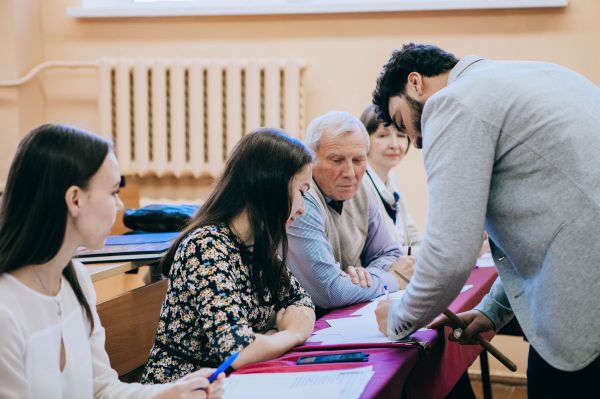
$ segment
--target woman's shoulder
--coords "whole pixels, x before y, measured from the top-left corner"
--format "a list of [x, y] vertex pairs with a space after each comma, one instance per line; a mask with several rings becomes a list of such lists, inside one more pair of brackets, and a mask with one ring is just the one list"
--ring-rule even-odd
[[179, 244], [175, 258], [176, 260], [189, 257], [195, 257], [199, 252], [205, 256], [218, 257], [217, 253], [228, 254], [232, 252], [239, 252], [239, 242], [229, 228], [224, 225], [206, 225], [196, 228], [188, 233]]
[[76, 260], [72, 260], [72, 263], [74, 271], [80, 286], [88, 302], [93, 302], [95, 305], [95, 293], [92, 281], [91, 276], [88, 270], [80, 261]]
[[72, 262], [73, 267], [75, 271], [76, 276], [80, 283], [87, 283], [89, 279], [90, 283], [91, 283], [91, 277], [89, 272], [85, 265], [78, 260], [73, 259]]
[[181, 242], [180, 247], [183, 243], [184, 246], [189, 243], [210, 242], [215, 240], [227, 245], [236, 245], [237, 243], [233, 234], [227, 225], [204, 225], [206, 226], [201, 226], [189, 232]]
[[18, 304], [20, 295], [22, 295], [23, 291], [18, 285], [19, 283], [16, 278], [8, 273], [3, 273], [5, 274], [0, 275], [0, 308], [4, 308], [4, 310], [8, 311], [16, 305]]

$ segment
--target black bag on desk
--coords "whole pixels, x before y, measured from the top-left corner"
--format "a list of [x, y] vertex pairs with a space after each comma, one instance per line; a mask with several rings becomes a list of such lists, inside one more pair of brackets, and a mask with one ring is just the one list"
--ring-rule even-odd
[[133, 230], [142, 230], [148, 232], [172, 232], [182, 230], [193, 216], [198, 210], [200, 206], [194, 205], [177, 205], [155, 204], [136, 209], [127, 209], [124, 214], [123, 221], [125, 226]]

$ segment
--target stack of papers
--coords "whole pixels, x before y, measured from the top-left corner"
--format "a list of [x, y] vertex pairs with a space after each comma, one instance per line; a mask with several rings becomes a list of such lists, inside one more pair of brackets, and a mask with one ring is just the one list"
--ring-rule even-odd
[[325, 371], [282, 373], [233, 375], [225, 379], [223, 399], [245, 399], [250, 398], [273, 399], [331, 399], [358, 399], [374, 373], [371, 366], [352, 369]]
[[178, 232], [171, 232], [167, 233], [157, 233], [135, 234], [115, 236], [109, 236], [101, 249], [91, 250], [81, 247], [76, 253], [75, 258], [84, 263], [109, 262], [136, 260], [153, 260], [160, 259], [167, 251], [170, 247], [172, 243], [179, 234]]
[[[309, 342], [320, 342], [324, 345], [331, 344], [375, 343], [391, 343], [395, 342], [380, 332], [376, 321], [375, 310], [379, 301], [385, 299], [385, 296], [380, 296], [350, 315], [354, 317], [325, 320], [331, 327], [318, 331], [306, 341]], [[390, 299], [399, 300], [405, 291], [403, 290], [390, 294]]]
[[[329, 345], [367, 343], [393, 343], [398, 341], [392, 340], [379, 331], [375, 314], [375, 310], [379, 301], [386, 299], [385, 294], [372, 300], [371, 302], [352, 313], [351, 317], [326, 320], [330, 327], [318, 331], [306, 341], [309, 342], [319, 342], [325, 345]], [[399, 300], [406, 290], [402, 290], [389, 294], [390, 300]], [[462, 288], [461, 293], [473, 287], [473, 285], [466, 285]], [[429, 330], [423, 328], [419, 330]]]

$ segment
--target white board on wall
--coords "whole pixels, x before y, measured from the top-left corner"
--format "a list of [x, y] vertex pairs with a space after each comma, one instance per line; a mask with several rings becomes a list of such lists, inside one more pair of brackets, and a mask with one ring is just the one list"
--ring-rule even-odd
[[207, 16], [222, 15], [258, 15], [281, 14], [349, 13], [448, 10], [518, 8], [533, 8], [564, 7], [568, 5], [568, 0], [375, 0], [371, 1], [367, 0], [80, 0], [79, 7], [67, 8], [67, 15], [80, 18], [121, 17], [150, 17], [203, 15]]

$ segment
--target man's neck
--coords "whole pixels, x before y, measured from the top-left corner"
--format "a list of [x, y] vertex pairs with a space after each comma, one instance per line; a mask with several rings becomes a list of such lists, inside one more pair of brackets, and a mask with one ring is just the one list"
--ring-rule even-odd
[[444, 88], [448, 85], [448, 81], [451, 71], [451, 69], [437, 76], [429, 77], [423, 77], [426, 84], [424, 87], [423, 95], [425, 101], [431, 96]]

